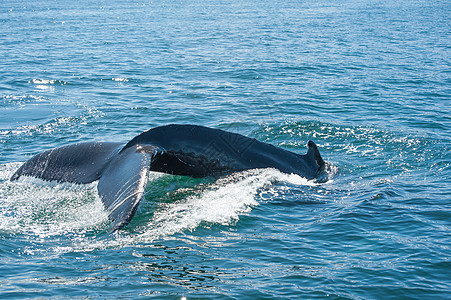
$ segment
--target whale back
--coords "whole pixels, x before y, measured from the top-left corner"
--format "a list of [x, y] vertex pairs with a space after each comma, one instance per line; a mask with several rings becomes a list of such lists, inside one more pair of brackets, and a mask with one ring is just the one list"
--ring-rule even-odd
[[307, 154], [302, 155], [238, 134], [216, 129], [194, 125], [168, 125], [151, 129], [142, 133], [131, 140], [123, 149], [139, 144], [148, 144], [157, 146], [165, 150], [165, 154], [161, 158], [152, 163], [151, 170], [178, 175], [186, 175], [194, 177], [213, 176], [219, 176], [227, 173], [257, 168], [275, 168], [286, 173], [293, 173], [311, 179], [315, 178], [324, 167], [324, 162], [315, 144], [309, 140]]

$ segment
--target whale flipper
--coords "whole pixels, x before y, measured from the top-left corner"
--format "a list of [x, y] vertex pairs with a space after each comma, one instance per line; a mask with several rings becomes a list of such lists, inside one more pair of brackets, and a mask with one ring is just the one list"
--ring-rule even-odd
[[115, 157], [123, 147], [124, 143], [90, 142], [80, 143], [65, 146], [48, 150], [34, 156], [22, 165], [10, 179], [15, 180], [22, 176], [29, 176], [38, 178], [49, 181], [66, 182], [81, 184], [90, 183], [99, 179], [103, 171], [113, 157]]
[[163, 150], [157, 147], [150, 145], [146, 146], [140, 145], [135, 145], [122, 150], [116, 157], [114, 157], [104, 171], [97, 186], [98, 192], [110, 219], [113, 223], [113, 229], [117, 230], [128, 224], [133, 216], [144, 193], [147, 182], [148, 171], [153, 160], [161, 154]]

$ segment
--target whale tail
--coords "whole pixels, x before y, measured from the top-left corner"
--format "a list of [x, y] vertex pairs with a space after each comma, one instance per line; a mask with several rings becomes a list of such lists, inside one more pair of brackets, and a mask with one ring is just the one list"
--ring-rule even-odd
[[144, 146], [140, 145], [135, 145], [122, 150], [108, 165], [101, 176], [97, 187], [99, 195], [102, 201], [115, 230], [121, 229], [128, 224], [134, 215], [145, 190], [149, 169], [153, 161], [164, 152], [161, 148], [151, 145]]
[[135, 145], [131, 147], [126, 147], [121, 143], [107, 143], [90, 142], [70, 145], [45, 151], [33, 157], [26, 162], [12, 175], [11, 180], [16, 180], [23, 176], [36, 177], [47, 181], [66, 182], [81, 184], [86, 184], [99, 180], [97, 187], [99, 195], [113, 225], [113, 230], [117, 230], [128, 224], [134, 214], [145, 189], [149, 168], [153, 160], [164, 152], [161, 148], [151, 145]]
[[120, 143], [104, 143], [92, 142], [69, 145], [45, 151], [31, 158], [20, 167], [10, 179], [15, 181], [22, 176], [30, 176], [49, 181], [66, 182], [81, 184], [89, 183], [98, 180], [97, 190], [115, 230], [122, 228], [128, 224], [135, 213], [146, 187], [148, 174], [150, 170], [172, 174], [196, 177], [215, 176], [249, 169], [274, 167], [286, 172], [293, 172], [310, 179], [315, 179], [320, 182], [327, 180], [324, 162], [315, 143], [309, 140], [307, 154], [299, 155], [247, 137], [210, 128], [197, 126], [173, 125], [151, 129], [139, 135], [126, 144]]
[[88, 142], [73, 144], [48, 150], [34, 156], [27, 161], [12, 175], [11, 180], [16, 180], [22, 176], [27, 176], [34, 177], [49, 181], [66, 182], [81, 184], [89, 183], [99, 179], [102, 174], [104, 169], [123, 147], [123, 143], [111, 143]]

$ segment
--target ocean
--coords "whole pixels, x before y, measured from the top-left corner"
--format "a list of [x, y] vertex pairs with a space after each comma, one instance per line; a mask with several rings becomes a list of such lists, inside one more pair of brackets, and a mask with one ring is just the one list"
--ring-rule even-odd
[[[332, 1], [168, 0], [34, 1], [1, 0], [0, 11], [0, 299], [451, 299], [451, 151], [451, 3], [445, 0], [421, 1], [356, 0]], [[50, 182], [29, 178], [10, 182], [10, 177], [29, 157], [48, 149], [78, 142], [106, 141], [125, 142], [149, 128], [173, 123], [203, 125], [245, 135], [305, 155], [307, 140], [314, 140], [327, 164], [328, 182], [319, 183], [271, 169], [245, 171], [218, 178], [197, 179], [151, 172], [144, 197], [132, 222], [122, 230], [111, 232], [111, 225], [97, 193], [96, 182], [86, 185]]]

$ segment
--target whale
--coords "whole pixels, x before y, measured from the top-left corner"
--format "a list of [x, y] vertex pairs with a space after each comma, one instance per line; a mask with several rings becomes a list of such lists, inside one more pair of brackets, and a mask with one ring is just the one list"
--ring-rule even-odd
[[318, 180], [324, 172], [325, 164], [315, 143], [309, 140], [307, 144], [308, 149], [306, 154], [298, 154], [246, 136], [231, 132], [197, 125], [183, 124], [172, 124], [152, 128], [143, 132], [125, 143], [117, 142], [86, 142], [71, 144], [47, 150], [32, 157], [21, 166], [11, 177], [12, 182], [24, 176], [33, 177], [48, 181], [65, 182], [79, 184], [87, 184], [98, 180], [97, 191], [112, 224], [112, 230], [122, 229], [131, 221], [145, 192], [149, 172], [160, 172], [197, 178], [206, 177], [219, 177], [250, 169], [273, 168], [285, 173], [296, 174], [310, 180]]

